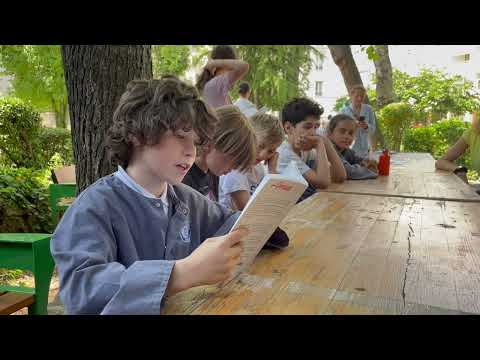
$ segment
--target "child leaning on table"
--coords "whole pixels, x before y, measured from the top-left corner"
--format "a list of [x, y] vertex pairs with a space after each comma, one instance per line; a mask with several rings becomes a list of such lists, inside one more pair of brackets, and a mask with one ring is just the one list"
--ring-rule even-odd
[[[237, 210], [243, 210], [246, 200], [242, 206], [233, 207], [219, 196], [225, 197], [220, 192], [219, 176], [235, 174], [249, 173], [259, 158], [270, 158], [270, 152], [275, 153], [275, 148], [257, 148], [257, 138], [250, 120], [234, 105], [226, 105], [216, 109], [216, 114], [219, 120], [211, 140], [202, 146], [198, 147], [198, 155], [192, 167], [184, 178], [183, 183], [188, 185], [214, 201], [220, 200], [221, 205]], [[266, 247], [283, 248], [288, 246], [289, 240], [285, 232], [278, 227], [264, 246]], [[272, 169], [276, 168], [276, 163], [271, 162]], [[280, 141], [274, 140], [277, 145]], [[235, 191], [241, 189], [237, 187]]]
[[241, 251], [240, 241], [247, 232], [242, 229], [225, 236], [239, 215], [208, 199], [180, 182], [195, 161], [196, 144], [210, 141], [218, 120], [199, 96], [197, 90], [172, 76], [167, 76], [157, 80], [130, 81], [115, 111], [107, 142], [113, 159], [119, 164], [118, 171], [100, 179], [83, 191], [64, 215], [53, 235], [51, 249], [60, 276], [60, 296], [68, 314], [159, 314], [165, 297], [195, 286], [217, 283], [227, 279], [231, 271], [238, 262]]
[[350, 148], [356, 135], [357, 127], [356, 121], [350, 116], [343, 114], [337, 114], [329, 120], [328, 129], [328, 137], [332, 142], [341, 158], [347, 174], [347, 178], [356, 180], [376, 178], [378, 175], [377, 162], [373, 160], [368, 160], [356, 155], [355, 151]]
[[279, 119], [274, 116], [263, 113], [257, 113], [251, 117], [250, 123], [254, 130], [257, 141], [257, 148], [255, 164], [245, 171], [234, 170], [227, 174], [220, 177], [219, 194], [219, 202], [226, 207], [237, 210], [243, 210], [256, 188], [263, 178], [265, 174], [265, 164], [269, 173], [276, 173], [277, 169], [278, 154], [276, 150], [280, 145], [284, 138], [284, 132]]
[[333, 179], [334, 182], [343, 182], [346, 178], [346, 173], [341, 160], [337, 152], [328, 138], [322, 135], [318, 135], [316, 132], [320, 124], [320, 117], [324, 110], [315, 102], [306, 98], [296, 98], [286, 104], [282, 111], [282, 122], [287, 138], [280, 146], [277, 150], [279, 152], [278, 171], [281, 172], [289, 165], [291, 161], [295, 162], [299, 170], [309, 185], [299, 201], [303, 200], [314, 193], [318, 189], [323, 189], [328, 187]]
[[211, 140], [205, 144], [197, 148], [197, 156], [193, 165], [183, 179], [183, 183], [190, 186], [204, 195], [209, 197], [212, 201], [218, 201], [219, 195], [219, 176], [224, 175], [235, 169], [241, 171], [246, 171], [255, 163], [256, 141], [255, 134], [248, 120], [235, 105], [226, 105], [216, 109], [215, 112], [219, 122], [216, 127]]

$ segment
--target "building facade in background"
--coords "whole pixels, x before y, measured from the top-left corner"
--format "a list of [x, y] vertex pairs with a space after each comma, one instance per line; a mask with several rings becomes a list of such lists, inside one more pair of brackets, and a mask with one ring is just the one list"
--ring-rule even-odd
[[[480, 90], [480, 45], [390, 45], [389, 50], [392, 67], [412, 75], [417, 75], [422, 68], [436, 69], [441, 70], [453, 75], [458, 74], [473, 82], [478, 90]], [[336, 100], [347, 93], [340, 71], [333, 61], [327, 46], [317, 46], [324, 55], [323, 60], [313, 57], [314, 64], [309, 76], [309, 89], [307, 95], [322, 105], [325, 110], [324, 116], [335, 115], [334, 108]], [[375, 68], [373, 63], [359, 45], [351, 45], [352, 52], [364, 85], [368, 88], [374, 87], [372, 80], [375, 73]], [[464, 119], [469, 120], [471, 115], [467, 114]]]

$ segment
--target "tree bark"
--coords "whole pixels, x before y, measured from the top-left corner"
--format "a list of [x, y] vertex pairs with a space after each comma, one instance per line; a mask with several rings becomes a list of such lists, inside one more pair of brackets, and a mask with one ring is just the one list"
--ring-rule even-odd
[[376, 86], [377, 101], [377, 105], [378, 109], [382, 108], [386, 105], [395, 101], [395, 96], [393, 88], [392, 69], [391, 63], [389, 55], [388, 45], [376, 45], [375, 47], [376, 53], [378, 57], [374, 59], [374, 63], [376, 71], [376, 77], [377, 81]]
[[[360, 84], [364, 85], [352, 54], [350, 45], [328, 45], [328, 47], [332, 56], [333, 60], [338, 67], [342, 75], [347, 91], [354, 85]], [[372, 145], [374, 148], [377, 142], [383, 147], [384, 145], [384, 137], [379, 126], [377, 118], [376, 120], [376, 129]], [[365, 103], [369, 104], [368, 94], [365, 97]]]
[[107, 131], [111, 124], [115, 108], [121, 95], [125, 90], [128, 82], [134, 79], [152, 79], [151, 45], [62, 45], [62, 57], [66, 82], [71, 123], [73, 151], [76, 167], [76, 177], [78, 193], [82, 191], [96, 180], [113, 172], [115, 169], [108, 156], [105, 146], [105, 142]]
[[[333, 60], [338, 67], [342, 75], [347, 91], [354, 85], [359, 84], [363, 84], [362, 80], [357, 67], [351, 51], [350, 45], [328, 45], [328, 47], [332, 56]], [[368, 97], [366, 97], [366, 101], [368, 104]]]

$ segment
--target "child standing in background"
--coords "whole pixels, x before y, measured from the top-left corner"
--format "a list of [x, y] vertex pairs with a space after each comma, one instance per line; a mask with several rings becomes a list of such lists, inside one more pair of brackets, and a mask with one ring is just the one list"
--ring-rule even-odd
[[243, 114], [249, 118], [251, 117], [258, 112], [258, 110], [255, 105], [250, 101], [248, 100], [251, 93], [251, 90], [249, 84], [245, 82], [242, 82], [239, 86], [239, 99], [233, 104], [236, 106], [241, 110]]
[[240, 80], [248, 73], [249, 69], [248, 63], [237, 59], [233, 47], [226, 45], [219, 45], [214, 47], [211, 54], [211, 59], [205, 66], [197, 81], [196, 86], [205, 101], [214, 108], [232, 104], [229, 93], [236, 81]]
[[349, 90], [350, 103], [343, 107], [340, 112], [357, 120], [357, 124], [359, 128], [355, 141], [352, 148], [360, 157], [365, 158], [367, 157], [370, 150], [375, 151], [372, 140], [375, 133], [376, 125], [375, 114], [373, 109], [370, 105], [363, 103], [366, 95], [366, 91], [362, 84], [352, 86]]

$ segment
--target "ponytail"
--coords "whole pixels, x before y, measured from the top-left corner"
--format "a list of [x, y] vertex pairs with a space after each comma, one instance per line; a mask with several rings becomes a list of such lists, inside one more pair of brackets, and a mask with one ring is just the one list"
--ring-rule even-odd
[[200, 74], [197, 78], [196, 87], [200, 93], [202, 93], [205, 85], [207, 82], [214, 78], [214, 75], [208, 70], [204, 68]]

